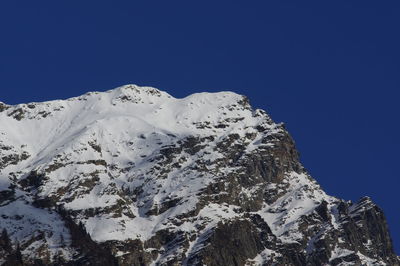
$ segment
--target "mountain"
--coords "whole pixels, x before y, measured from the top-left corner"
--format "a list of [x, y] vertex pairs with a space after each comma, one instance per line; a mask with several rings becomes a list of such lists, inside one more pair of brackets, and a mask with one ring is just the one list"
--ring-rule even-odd
[[246, 97], [230, 92], [194, 94], [179, 100], [166, 93], [153, 88], [128, 85], [104, 92], [94, 92], [66, 100], [14, 105], [0, 104], [0, 258], [0, 264], [7, 265], [267, 265], [400, 265], [400, 261], [394, 252], [383, 211], [366, 196], [355, 203], [328, 196], [302, 166], [294, 143], [283, 124], [274, 123], [263, 110], [253, 110]]

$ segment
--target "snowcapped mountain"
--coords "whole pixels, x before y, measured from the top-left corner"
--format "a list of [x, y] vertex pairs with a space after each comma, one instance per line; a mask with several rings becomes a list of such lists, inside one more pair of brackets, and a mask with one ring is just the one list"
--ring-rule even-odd
[[11, 265], [56, 265], [400, 265], [399, 259], [394, 253], [386, 222], [382, 212], [367, 196], [355, 204], [327, 195], [301, 165], [294, 143], [282, 124], [275, 124], [263, 110], [253, 110], [245, 97], [231, 92], [194, 94], [179, 100], [166, 93], [153, 88], [128, 85], [105, 92], [94, 92], [66, 100], [24, 104], [12, 106], [0, 102], [0, 228], [3, 232], [0, 237], [0, 264]]

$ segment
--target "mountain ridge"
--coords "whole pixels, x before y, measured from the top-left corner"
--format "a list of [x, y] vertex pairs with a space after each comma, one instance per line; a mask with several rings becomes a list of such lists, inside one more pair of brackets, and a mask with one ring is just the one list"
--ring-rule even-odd
[[[357, 203], [341, 200], [327, 195], [301, 165], [293, 140], [282, 124], [276, 124], [263, 110], [253, 110], [246, 97], [230, 92], [195, 94], [179, 99], [154, 88], [128, 85], [104, 92], [92, 92], [68, 99], [15, 105], [0, 104], [0, 191], [1, 228], [7, 229], [10, 238], [20, 243], [21, 255], [25, 264], [34, 263], [37, 257], [43, 264], [110, 265], [252, 265], [274, 264], [305, 265], [319, 265], [326, 263], [333, 265], [399, 265], [398, 257], [394, 253], [383, 212], [368, 198], [363, 198]], [[101, 255], [97, 250], [110, 250]]]

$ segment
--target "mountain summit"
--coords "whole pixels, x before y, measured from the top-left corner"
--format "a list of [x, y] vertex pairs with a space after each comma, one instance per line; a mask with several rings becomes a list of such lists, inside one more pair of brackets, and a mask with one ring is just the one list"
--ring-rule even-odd
[[153, 88], [128, 85], [104, 92], [92, 92], [75, 98], [38, 103], [21, 104], [12, 106], [0, 102], [0, 254], [0, 264], [9, 265], [289, 265], [400, 265], [399, 258], [395, 255], [383, 212], [367, 196], [354, 203], [327, 195], [301, 165], [295, 144], [283, 125], [275, 123], [263, 110], [253, 110], [246, 97], [231, 92], [199, 93], [178, 100], [167, 93]]

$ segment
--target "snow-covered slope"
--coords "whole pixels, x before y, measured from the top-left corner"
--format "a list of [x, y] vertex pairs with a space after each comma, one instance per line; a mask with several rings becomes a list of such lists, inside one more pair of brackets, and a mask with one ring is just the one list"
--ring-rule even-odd
[[[283, 125], [274, 123], [264, 111], [252, 109], [245, 97], [231, 92], [194, 94], [179, 100], [154, 88], [129, 85], [105, 92], [94, 92], [66, 100], [8, 106], [0, 102], [0, 228], [5, 228], [12, 241], [18, 243], [25, 263], [33, 263], [36, 257], [46, 264], [61, 264], [70, 262], [93, 265], [117, 264], [122, 265], [160, 264], [173, 265], [257, 265], [275, 263], [297, 265], [328, 263], [335, 265], [355, 265], [360, 262], [369, 265], [395, 265], [399, 262], [393, 252], [383, 213], [367, 197], [356, 204], [327, 196], [301, 166], [293, 142]], [[3, 250], [3, 262], [15, 260], [16, 243], [11, 251]]]

